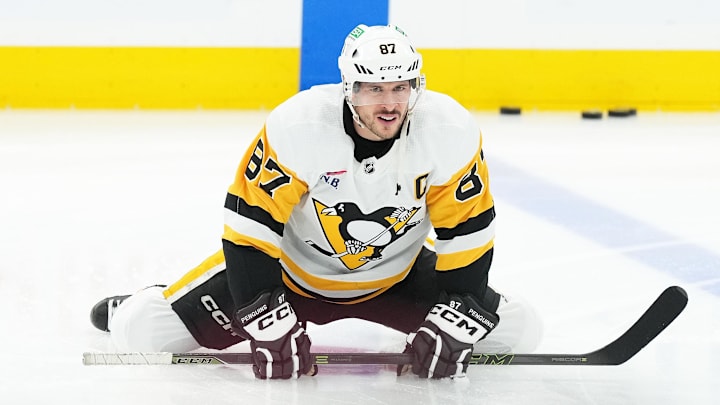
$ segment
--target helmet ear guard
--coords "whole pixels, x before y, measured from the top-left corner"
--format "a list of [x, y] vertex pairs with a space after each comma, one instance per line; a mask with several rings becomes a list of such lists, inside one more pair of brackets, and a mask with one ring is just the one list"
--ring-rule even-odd
[[425, 86], [425, 76], [421, 73], [416, 79], [410, 80], [410, 84], [411, 88], [420, 90], [424, 90]]

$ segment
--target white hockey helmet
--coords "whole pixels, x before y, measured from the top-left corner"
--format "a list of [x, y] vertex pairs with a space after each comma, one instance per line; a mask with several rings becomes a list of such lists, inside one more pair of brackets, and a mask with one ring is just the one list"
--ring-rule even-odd
[[391, 25], [385, 26], [368, 26], [361, 24], [354, 28], [346, 37], [341, 54], [338, 59], [338, 64], [343, 80], [343, 89], [346, 100], [352, 105], [364, 105], [372, 102], [359, 100], [353, 95], [359, 90], [359, 83], [378, 83], [402, 81], [407, 80], [410, 86], [409, 91], [410, 97], [400, 98], [397, 102], [408, 102], [412, 107], [425, 85], [424, 77], [420, 72], [422, 65], [422, 57], [411, 44], [407, 36], [400, 28]]

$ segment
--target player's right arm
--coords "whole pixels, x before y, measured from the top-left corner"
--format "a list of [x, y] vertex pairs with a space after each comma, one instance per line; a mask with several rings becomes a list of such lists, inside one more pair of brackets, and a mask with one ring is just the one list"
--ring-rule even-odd
[[293, 209], [307, 189], [306, 183], [299, 179], [293, 171], [282, 164], [269, 143], [265, 127], [263, 128], [247, 149], [238, 167], [234, 181], [228, 190], [225, 203], [224, 217], [223, 250], [225, 255], [230, 288], [236, 307], [245, 304], [264, 291], [269, 291], [281, 286], [281, 270], [278, 260], [280, 256], [280, 245], [285, 225]]
[[235, 332], [251, 341], [255, 375], [259, 378], [295, 378], [307, 373], [311, 366], [309, 357], [310, 341], [304, 330], [299, 324], [290, 303], [285, 301], [279, 261], [281, 241], [285, 224], [288, 220], [293, 208], [307, 190], [307, 185], [297, 177], [293, 171], [281, 164], [267, 139], [266, 129], [263, 128], [246, 152], [238, 167], [233, 184], [229, 187], [225, 204], [223, 243], [228, 285], [235, 304], [232, 326]]

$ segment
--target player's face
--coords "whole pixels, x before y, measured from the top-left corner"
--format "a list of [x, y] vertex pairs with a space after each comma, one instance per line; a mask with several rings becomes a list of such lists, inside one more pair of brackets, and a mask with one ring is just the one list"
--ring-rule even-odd
[[399, 131], [408, 110], [408, 104], [412, 90], [408, 81], [372, 83], [359, 83], [353, 94], [353, 105], [362, 122], [367, 128], [361, 128], [356, 122], [356, 129], [359, 135], [369, 140], [382, 140], [394, 138]]

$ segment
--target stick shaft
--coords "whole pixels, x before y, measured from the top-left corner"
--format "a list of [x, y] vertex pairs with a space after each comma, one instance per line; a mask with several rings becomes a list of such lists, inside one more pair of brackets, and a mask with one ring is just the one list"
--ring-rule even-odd
[[[126, 353], [94, 353], [88, 352], [83, 354], [83, 364], [88, 365], [181, 365], [253, 364], [252, 354], [248, 353], [235, 353], [231, 352], [213, 353], [170, 353], [166, 352]], [[469, 365], [611, 365], [605, 361], [600, 363], [594, 362], [590, 354], [483, 354], [477, 353], [472, 355]], [[312, 353], [314, 365], [396, 365], [411, 364], [413, 355], [404, 353]]]
[[[686, 292], [680, 287], [673, 286], [666, 289], [630, 328], [621, 336], [601, 349], [588, 353], [578, 354], [472, 354], [470, 365], [619, 365], [631, 358], [666, 328], [684, 309], [688, 300]], [[248, 353], [232, 353], [226, 352], [208, 353], [96, 353], [87, 352], [83, 354], [83, 364], [88, 365], [116, 365], [207, 364], [253, 364], [252, 354]], [[404, 353], [313, 353], [313, 363], [319, 365], [357, 364], [396, 365], [411, 364], [413, 355]]]

